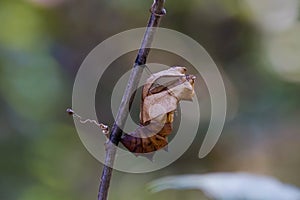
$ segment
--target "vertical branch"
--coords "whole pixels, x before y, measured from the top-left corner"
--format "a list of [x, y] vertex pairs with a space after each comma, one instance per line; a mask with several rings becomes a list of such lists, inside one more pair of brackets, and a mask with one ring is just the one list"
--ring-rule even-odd
[[105, 200], [107, 199], [109, 187], [113, 169], [112, 168], [115, 158], [117, 148], [116, 147], [121, 139], [123, 126], [128, 116], [130, 107], [131, 107], [133, 98], [135, 94], [144, 66], [143, 66], [146, 62], [147, 56], [148, 56], [155, 32], [155, 29], [151, 29], [154, 27], [158, 27], [160, 23], [161, 19], [166, 13], [164, 6], [165, 0], [155, 0], [152, 6], [150, 9], [151, 15], [144, 35], [143, 40], [136, 59], [125, 91], [120, 105], [116, 119], [111, 131], [110, 139], [107, 144], [106, 148], [106, 152], [105, 163], [102, 173], [98, 195], [98, 200]]

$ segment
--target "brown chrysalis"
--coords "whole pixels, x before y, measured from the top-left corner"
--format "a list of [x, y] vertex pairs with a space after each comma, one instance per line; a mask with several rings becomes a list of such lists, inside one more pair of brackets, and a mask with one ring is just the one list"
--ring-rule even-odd
[[172, 133], [172, 125], [175, 111], [180, 100], [192, 100], [194, 93], [194, 84], [195, 76], [191, 75], [186, 75], [186, 67], [173, 67], [166, 70], [153, 74], [150, 78], [147, 79], [146, 83], [143, 87], [142, 94], [142, 98], [140, 116], [140, 126], [133, 132], [122, 135], [121, 142], [130, 152], [137, 154], [154, 152], [167, 146], [168, 142], [167, 137]]

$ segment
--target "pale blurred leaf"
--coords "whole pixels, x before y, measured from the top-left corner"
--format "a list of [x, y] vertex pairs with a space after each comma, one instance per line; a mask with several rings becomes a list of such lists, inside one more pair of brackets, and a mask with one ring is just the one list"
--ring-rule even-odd
[[295, 200], [300, 199], [300, 190], [293, 186], [286, 184], [282, 183], [274, 178], [266, 176], [257, 175], [246, 173], [210, 173], [212, 174], [198, 175], [188, 175], [167, 177], [153, 181], [150, 185], [150, 190], [153, 192], [158, 192], [163, 190], [172, 189], [199, 189], [205, 193], [209, 197], [215, 199], [236, 199], [251, 200], [255, 199], [266, 200], [272, 200], [276, 199], [285, 200]]

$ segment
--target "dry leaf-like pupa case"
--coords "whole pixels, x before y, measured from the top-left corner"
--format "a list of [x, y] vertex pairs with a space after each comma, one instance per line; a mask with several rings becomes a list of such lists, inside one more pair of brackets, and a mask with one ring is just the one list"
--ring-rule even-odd
[[154, 74], [147, 79], [146, 83], [143, 87], [141, 108], [140, 115], [140, 126], [133, 132], [124, 134], [121, 139], [121, 143], [131, 152], [136, 154], [143, 153], [148, 153], [156, 151], [165, 147], [168, 143], [167, 137], [171, 134], [174, 115], [174, 111], [175, 111], [180, 100], [189, 100], [191, 101], [194, 94], [194, 84], [195, 76], [191, 75], [186, 75], [186, 67], [173, 67]]

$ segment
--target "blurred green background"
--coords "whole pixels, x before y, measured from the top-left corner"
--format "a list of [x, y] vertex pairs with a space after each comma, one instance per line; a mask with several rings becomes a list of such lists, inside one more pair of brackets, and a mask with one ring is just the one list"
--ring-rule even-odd
[[[0, 0], [0, 156], [0, 199], [9, 200], [61, 199], [65, 200], [96, 199], [102, 165], [89, 154], [82, 144], [75, 130], [72, 119], [65, 114], [65, 109], [71, 105], [72, 87], [77, 71], [86, 55], [100, 42], [111, 36], [127, 29], [146, 26], [149, 15], [148, 10], [153, 1], [129, 0], [84, 0]], [[209, 113], [203, 112], [203, 125], [191, 147], [179, 160], [164, 169], [146, 174], [128, 174], [114, 171], [110, 193], [110, 199], [199, 199], [202, 194], [198, 191], [167, 191], [151, 195], [145, 185], [152, 180], [168, 175], [230, 171], [244, 171], [273, 176], [285, 182], [300, 186], [300, 37], [299, 0], [196, 0], [185, 1], [175, 0], [166, 0], [167, 15], [162, 20], [161, 26], [179, 31], [192, 37], [205, 47], [217, 64], [225, 79], [229, 103], [228, 118], [220, 139], [211, 153], [204, 159], [198, 159], [197, 154], [202, 141]], [[134, 54], [128, 65], [128, 70], [134, 60]], [[103, 120], [109, 124], [114, 122], [109, 118]], [[156, 57], [157, 53], [152, 55], [152, 62]]]

